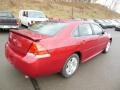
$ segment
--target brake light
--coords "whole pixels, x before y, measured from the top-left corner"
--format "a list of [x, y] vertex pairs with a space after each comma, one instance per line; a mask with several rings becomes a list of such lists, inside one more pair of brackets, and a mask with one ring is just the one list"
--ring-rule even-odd
[[33, 43], [30, 49], [29, 50], [28, 55], [33, 55], [37, 58], [41, 58], [50, 57], [50, 55], [46, 49], [42, 46], [36, 43]]
[[20, 23], [19, 19], [16, 19], [16, 24], [19, 25], [19, 21]]

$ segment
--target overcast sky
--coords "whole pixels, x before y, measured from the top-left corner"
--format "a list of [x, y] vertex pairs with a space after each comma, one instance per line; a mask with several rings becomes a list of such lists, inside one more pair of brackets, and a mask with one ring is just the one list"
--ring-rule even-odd
[[97, 3], [98, 3], [109, 6], [111, 5], [113, 1], [116, 2], [118, 0], [98, 0]]
[[[104, 5], [120, 13], [120, 0], [98, 0], [97, 3]], [[115, 2], [118, 2], [115, 4]], [[114, 2], [114, 3], [113, 2]], [[113, 3], [113, 4], [112, 3]]]

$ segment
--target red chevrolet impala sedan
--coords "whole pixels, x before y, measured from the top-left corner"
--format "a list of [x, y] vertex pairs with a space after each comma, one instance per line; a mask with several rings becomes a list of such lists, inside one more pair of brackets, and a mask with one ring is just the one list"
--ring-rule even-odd
[[103, 31], [103, 30], [98, 24], [94, 23], [79, 21], [68, 21], [64, 22], [56, 22], [43, 23], [34, 25], [28, 29], [20, 30], [14, 30], [10, 31], [9, 38], [6, 44], [5, 49], [5, 53], [7, 58], [13, 66], [26, 75], [30, 77], [35, 78], [42, 76], [44, 76], [56, 73], [61, 72], [62, 75], [67, 78], [73, 75], [78, 68], [79, 64], [87, 61], [94, 57], [102, 52], [106, 53], [109, 51], [110, 45], [112, 41], [112, 37], [110, 35]]

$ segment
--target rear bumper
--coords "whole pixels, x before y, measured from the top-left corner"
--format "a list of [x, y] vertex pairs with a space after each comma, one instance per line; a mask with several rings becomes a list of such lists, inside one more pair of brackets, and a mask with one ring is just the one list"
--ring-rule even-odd
[[6, 44], [5, 47], [5, 54], [10, 63], [14, 65], [13, 66], [25, 75], [30, 76], [28, 77], [36, 78], [41, 76], [45, 76], [58, 72], [55, 70], [58, 70], [53, 63], [52, 60], [48, 59], [50, 58], [46, 58], [38, 60], [37, 60], [33, 57], [26, 57], [28, 56], [23, 57], [18, 55], [10, 48], [8, 44]]
[[3, 29], [15, 29], [19, 28], [19, 25], [0, 25], [0, 28]]

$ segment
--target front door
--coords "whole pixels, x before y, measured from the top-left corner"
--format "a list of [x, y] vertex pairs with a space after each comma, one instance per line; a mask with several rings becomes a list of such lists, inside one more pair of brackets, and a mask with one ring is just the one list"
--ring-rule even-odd
[[[85, 23], [84, 24], [80, 24], [78, 27], [78, 29], [79, 37], [76, 38], [77, 44], [80, 46], [79, 49], [82, 54], [82, 62], [86, 61], [87, 60], [91, 57], [96, 53], [96, 48], [97, 50], [98, 41], [97, 43], [98, 39], [97, 36], [93, 35], [93, 31], [90, 25], [91, 24]], [[75, 37], [77, 35], [76, 31], [75, 33]]]
[[107, 39], [104, 33], [103, 32], [102, 28], [99, 26], [95, 24], [91, 24], [92, 27], [94, 32], [94, 37], [95, 35], [98, 39], [97, 44], [98, 42], [97, 49], [96, 48], [97, 52], [95, 53], [102, 51], [104, 48], [105, 50], [105, 47], [107, 43], [106, 40], [107, 42], [106, 38]]

